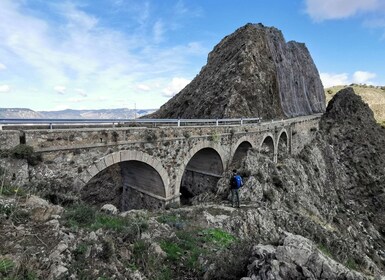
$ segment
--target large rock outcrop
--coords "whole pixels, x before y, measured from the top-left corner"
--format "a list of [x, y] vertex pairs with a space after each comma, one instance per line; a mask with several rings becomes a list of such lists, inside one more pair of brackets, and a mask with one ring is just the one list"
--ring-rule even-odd
[[260, 117], [266, 119], [292, 117], [324, 112], [325, 108], [325, 98], [319, 74], [307, 48], [304, 44], [291, 41], [286, 43], [281, 31], [273, 27], [266, 27], [261, 24], [247, 24], [222, 40], [209, 55], [207, 65], [203, 67], [198, 76], [180, 92], [149, 117], [158, 118], [191, 118]]

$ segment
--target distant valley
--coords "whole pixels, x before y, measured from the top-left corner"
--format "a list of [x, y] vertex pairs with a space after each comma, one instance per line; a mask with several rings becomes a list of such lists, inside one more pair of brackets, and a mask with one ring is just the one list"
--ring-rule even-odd
[[26, 108], [0, 108], [0, 118], [22, 118], [20, 119], [34, 118], [65, 119], [132, 119], [140, 117], [151, 113], [157, 110], [155, 109], [136, 109], [138, 110], [124, 108], [112, 109], [85, 110], [75, 110], [69, 109], [57, 111], [34, 111], [30, 109]]

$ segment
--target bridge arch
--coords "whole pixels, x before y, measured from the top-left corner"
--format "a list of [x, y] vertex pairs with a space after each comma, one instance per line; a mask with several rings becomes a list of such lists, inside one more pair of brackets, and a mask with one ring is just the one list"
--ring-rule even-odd
[[255, 146], [254, 142], [256, 141], [251, 137], [249, 136], [242, 136], [232, 147], [232, 151], [233, 151], [230, 158], [230, 167], [236, 169], [240, 167], [239, 165], [243, 158], [245, 158], [247, 154], [247, 151]]
[[[107, 168], [115, 164], [120, 164], [124, 187], [123, 196], [127, 193], [127, 188], [133, 189], [143, 195], [148, 196], [162, 203], [164, 203], [171, 199], [169, 184], [170, 182], [168, 174], [159, 160], [147, 154], [140, 151], [123, 150], [121, 151], [109, 154], [95, 162], [80, 174], [79, 177], [83, 187], [94, 177]], [[124, 197], [122, 206], [123, 210], [127, 210], [124, 204]], [[133, 170], [136, 172], [131, 172], [127, 170]]]
[[191, 149], [186, 156], [178, 171], [177, 171], [175, 183], [175, 196], [180, 194], [182, 195], [181, 200], [182, 203], [188, 201], [188, 199], [205, 191], [208, 189], [213, 189], [224, 171], [226, 160], [226, 155], [221, 146], [210, 141], [205, 140]]
[[289, 147], [290, 147], [289, 142], [290, 144], [288, 134], [286, 129], [282, 129], [278, 135], [277, 140], [276, 151], [277, 159], [281, 160], [282, 159], [290, 152]]
[[273, 160], [273, 161], [275, 160], [276, 148], [275, 149], [276, 145], [274, 139], [274, 137], [272, 133], [267, 133], [263, 136], [262, 140], [263, 139], [260, 145], [259, 149], [260, 153], [261, 153], [267, 156]]

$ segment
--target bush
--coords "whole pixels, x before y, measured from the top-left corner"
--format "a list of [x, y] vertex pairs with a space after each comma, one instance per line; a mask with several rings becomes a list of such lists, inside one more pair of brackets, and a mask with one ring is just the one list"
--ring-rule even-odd
[[92, 222], [93, 224], [95, 220], [96, 213], [95, 209], [87, 205], [83, 204], [78, 204], [69, 209], [65, 216], [71, 226], [80, 227], [78, 226], [82, 227], [91, 226]]
[[145, 133], [145, 137], [146, 141], [150, 142], [154, 142], [156, 141], [158, 137], [155, 131], [151, 130], [146, 130]]
[[14, 158], [21, 159], [26, 159], [31, 156], [34, 152], [34, 148], [25, 144], [19, 144], [11, 150], [11, 154]]
[[26, 159], [29, 164], [33, 166], [37, 165], [42, 159], [41, 160], [41, 155], [34, 153], [34, 151], [33, 147], [30, 146], [25, 144], [20, 144], [18, 145], [9, 151], [10, 156], [17, 159]]
[[219, 256], [217, 255], [212, 255], [210, 261], [213, 265], [213, 269], [210, 269], [205, 276], [209, 279], [214, 280], [237, 280], [243, 277], [247, 276], [247, 266], [249, 263], [249, 258], [252, 245], [249, 241], [245, 240], [243, 241], [235, 242], [228, 248], [224, 251], [221, 251]]

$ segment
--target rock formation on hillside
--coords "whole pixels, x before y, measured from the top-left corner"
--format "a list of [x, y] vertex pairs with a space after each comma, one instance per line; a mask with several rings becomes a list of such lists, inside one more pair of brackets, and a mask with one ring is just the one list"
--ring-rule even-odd
[[325, 112], [325, 98], [319, 74], [307, 48], [304, 44], [291, 41], [286, 43], [281, 31], [273, 27], [266, 27], [261, 24], [247, 24], [222, 40], [209, 55], [207, 64], [194, 80], [150, 117], [161, 118], [199, 118], [248, 117], [260, 117], [264, 119], [283, 118]]

